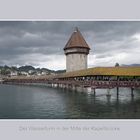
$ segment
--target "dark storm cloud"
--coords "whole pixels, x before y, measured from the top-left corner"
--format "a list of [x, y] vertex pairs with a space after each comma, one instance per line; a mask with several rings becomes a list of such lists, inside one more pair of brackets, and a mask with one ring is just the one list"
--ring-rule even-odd
[[[74, 21], [0, 21], [0, 65], [9, 64], [14, 65], [12, 64], [17, 64], [22, 65], [27, 63], [28, 60], [30, 64], [34, 64], [38, 63], [33, 61], [35, 59], [30, 59], [30, 57], [38, 55], [38, 61], [42, 61], [41, 57], [53, 55], [63, 55], [63, 48], [69, 38], [75, 27], [79, 27], [80, 30], [91, 48], [91, 54], [96, 54], [96, 58], [104, 58], [108, 56], [114, 55], [114, 53], [126, 52], [133, 49], [139, 45], [135, 42], [137, 41], [133, 36], [140, 33], [140, 22], [130, 21]], [[50, 60], [45, 60], [48, 61]]]

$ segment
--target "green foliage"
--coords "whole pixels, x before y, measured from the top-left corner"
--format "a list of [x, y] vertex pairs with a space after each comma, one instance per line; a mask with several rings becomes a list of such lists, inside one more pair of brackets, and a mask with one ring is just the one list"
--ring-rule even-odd
[[115, 67], [119, 67], [120, 66], [118, 62], [117, 64], [116, 62]]
[[2, 74], [0, 75], [9, 75], [10, 74], [10, 70], [8, 69], [2, 68], [0, 73]]
[[20, 70], [18, 71], [23, 71], [28, 72], [29, 70], [33, 70], [34, 72], [35, 68], [32, 66], [22, 66], [18, 68]]

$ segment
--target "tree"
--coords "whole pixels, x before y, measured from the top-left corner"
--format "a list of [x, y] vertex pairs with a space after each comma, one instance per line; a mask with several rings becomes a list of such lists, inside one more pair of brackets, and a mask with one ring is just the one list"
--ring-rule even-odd
[[119, 67], [120, 66], [118, 62], [117, 64], [116, 62], [115, 67]]
[[1, 71], [1, 75], [9, 75], [11, 73], [10, 70], [4, 69], [4, 67]]

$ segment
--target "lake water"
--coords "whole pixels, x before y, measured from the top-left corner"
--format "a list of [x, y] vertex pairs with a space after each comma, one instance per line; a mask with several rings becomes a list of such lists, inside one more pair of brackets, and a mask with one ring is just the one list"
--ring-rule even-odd
[[79, 92], [64, 89], [47, 87], [35, 86], [8, 85], [4, 85], [0, 84], [0, 119], [103, 119], [114, 119], [112, 118], [121, 119], [140, 118], [140, 89], [134, 90], [134, 98], [131, 97], [131, 90], [126, 88], [120, 88], [120, 92], [118, 98], [116, 94], [116, 89], [111, 89], [111, 97], [106, 97], [107, 89], [97, 89], [95, 95], [89, 91]]

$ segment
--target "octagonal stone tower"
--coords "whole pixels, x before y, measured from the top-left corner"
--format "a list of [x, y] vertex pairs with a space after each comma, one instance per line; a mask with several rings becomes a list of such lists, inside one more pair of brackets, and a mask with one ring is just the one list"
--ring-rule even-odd
[[90, 47], [88, 45], [80, 32], [77, 27], [76, 27], [75, 31], [72, 34], [70, 38], [66, 44], [64, 48], [64, 50], [66, 57], [66, 72], [74, 71], [77, 70], [86, 69], [87, 67], [87, 56], [89, 53]]

